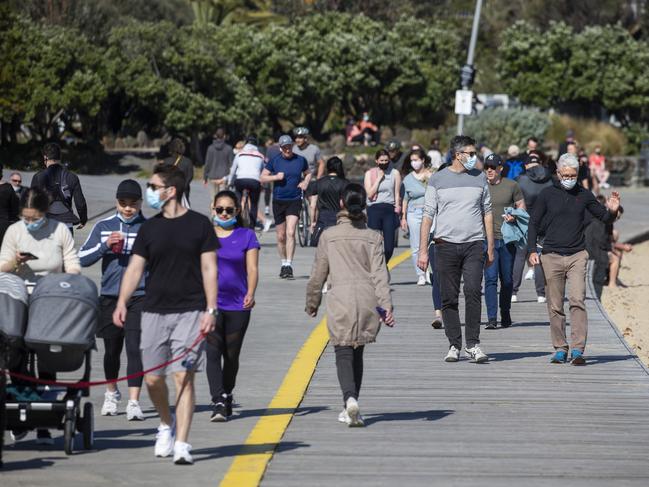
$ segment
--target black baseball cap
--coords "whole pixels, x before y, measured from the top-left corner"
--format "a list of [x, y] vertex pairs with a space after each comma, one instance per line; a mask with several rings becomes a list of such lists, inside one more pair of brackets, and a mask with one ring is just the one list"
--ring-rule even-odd
[[118, 199], [142, 199], [142, 192], [140, 184], [136, 180], [128, 179], [121, 182], [117, 188], [116, 197]]
[[484, 164], [486, 166], [491, 166], [495, 167], [504, 165], [501, 156], [496, 153], [492, 153], [485, 157]]

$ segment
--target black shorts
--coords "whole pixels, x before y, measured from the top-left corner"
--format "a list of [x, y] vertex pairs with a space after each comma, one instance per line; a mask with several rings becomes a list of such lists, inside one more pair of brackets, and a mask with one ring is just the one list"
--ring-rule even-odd
[[294, 200], [279, 200], [273, 199], [272, 206], [273, 204], [273, 217], [276, 225], [284, 224], [288, 215], [299, 217], [302, 206], [302, 199]]
[[140, 322], [142, 309], [144, 302], [144, 295], [133, 296], [127, 303], [127, 317], [123, 328], [119, 328], [113, 324], [112, 317], [117, 302], [117, 298], [112, 296], [106, 296], [102, 295], [100, 298], [100, 316], [97, 331], [97, 336], [101, 338], [115, 338], [123, 335], [125, 329], [140, 331]]

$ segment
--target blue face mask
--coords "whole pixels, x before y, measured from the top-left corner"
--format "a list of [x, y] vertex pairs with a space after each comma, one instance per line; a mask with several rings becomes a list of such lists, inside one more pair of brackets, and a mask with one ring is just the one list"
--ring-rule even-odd
[[126, 224], [129, 224], [133, 222], [138, 218], [139, 214], [135, 214], [133, 217], [129, 218], [125, 218], [119, 211], [117, 215], [120, 220], [121, 221]]
[[45, 217], [43, 217], [38, 220], [31, 222], [24, 221], [24, 223], [27, 229], [30, 233], [38, 230], [44, 225], [46, 221]]
[[150, 207], [157, 210], [161, 209], [168, 200], [162, 201], [160, 195], [159, 191], [155, 190], [151, 188], [147, 188], [146, 193], [147, 202]]
[[469, 156], [466, 161], [462, 163], [466, 170], [468, 171], [472, 170], [475, 166], [477, 162], [477, 156], [475, 155], [473, 156]]
[[561, 179], [560, 181], [562, 186], [567, 190], [570, 190], [574, 188], [576, 184], [577, 181], [575, 180], [569, 179], [571, 180], [565, 179]]
[[233, 217], [227, 220], [222, 220], [217, 217], [219, 216], [213, 216], [213, 222], [220, 227], [225, 229], [233, 227], [237, 222], [237, 218], [233, 216]]

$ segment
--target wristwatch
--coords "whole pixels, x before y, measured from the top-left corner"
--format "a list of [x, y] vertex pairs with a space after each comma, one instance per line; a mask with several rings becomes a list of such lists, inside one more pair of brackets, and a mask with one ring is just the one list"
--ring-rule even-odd
[[218, 316], [218, 309], [216, 308], [208, 308], [206, 311], [206, 312], [215, 318]]

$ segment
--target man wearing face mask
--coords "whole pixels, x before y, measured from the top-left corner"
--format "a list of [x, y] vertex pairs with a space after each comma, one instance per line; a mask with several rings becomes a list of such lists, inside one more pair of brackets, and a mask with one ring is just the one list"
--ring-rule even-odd
[[0, 164], [0, 245], [5, 233], [10, 224], [18, 220], [19, 206], [19, 199], [12, 185], [13, 184], [6, 184], [2, 178], [2, 164]]
[[[200, 335], [212, 332], [216, 324], [217, 277], [216, 250], [220, 247], [211, 222], [207, 217], [184, 207], [181, 203], [186, 181], [181, 171], [174, 166], [157, 166], [147, 185], [147, 204], [160, 212], [143, 223], [133, 245], [131, 259], [123, 278], [112, 322], [118, 327], [123, 327], [128, 317], [127, 303], [140, 284], [144, 271], [148, 270], [141, 320], [141, 345], [143, 370], [147, 370], [171, 359], [190, 349]], [[149, 394], [160, 417], [154, 452], [157, 457], [173, 456], [175, 464], [192, 464], [191, 447], [187, 442], [195, 405], [194, 376], [202, 364], [202, 347], [195, 346], [185, 360], [172, 363], [164, 369], [155, 370], [145, 376]], [[170, 410], [165, 373], [173, 373], [176, 391], [184, 390], [178, 395], [175, 419]]]
[[[561, 156], [557, 164], [557, 178], [552, 186], [543, 190], [535, 202], [528, 231], [529, 264], [533, 266], [541, 263], [546, 277], [546, 293], [552, 342], [555, 352], [551, 358], [552, 363], [565, 363], [570, 349], [570, 360], [573, 365], [585, 365], [584, 353], [587, 336], [587, 318], [585, 304], [585, 283], [588, 254], [585, 248], [584, 230], [587, 211], [594, 217], [605, 223], [611, 223], [615, 220], [620, 204], [619, 193], [613, 192], [608, 201], [608, 209], [597, 201], [591, 192], [577, 184], [579, 162], [574, 155], [568, 153]], [[563, 302], [567, 281], [571, 328], [571, 345], [567, 341], [565, 332], [566, 320]], [[541, 257], [536, 253], [537, 239], [540, 234], [544, 237]]]
[[452, 164], [446, 170], [437, 172], [430, 179], [426, 191], [417, 265], [424, 271], [428, 266], [427, 242], [430, 232], [435, 243], [435, 269], [439, 272], [442, 301], [442, 313], [445, 330], [450, 346], [444, 361], [455, 362], [459, 361], [462, 344], [462, 334], [458, 306], [461, 279], [464, 278], [466, 341], [465, 354], [476, 363], [487, 362], [488, 356], [479, 348], [482, 292], [482, 279], [485, 262], [484, 246], [486, 241], [486, 265], [490, 266], [494, 259], [493, 219], [490, 192], [485, 174], [475, 168], [477, 161], [475, 141], [468, 136], [456, 136], [451, 140]]

